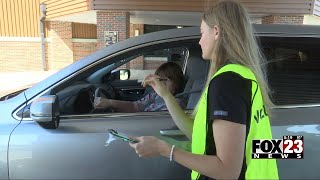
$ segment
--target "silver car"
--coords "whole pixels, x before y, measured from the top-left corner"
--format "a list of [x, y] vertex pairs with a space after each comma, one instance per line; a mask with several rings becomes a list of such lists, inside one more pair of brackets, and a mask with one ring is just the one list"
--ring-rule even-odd
[[[107, 47], [80, 60], [59, 71], [41, 82], [28, 89], [10, 94], [1, 98], [0, 105], [0, 179], [190, 179], [190, 171], [182, 166], [163, 157], [158, 157], [147, 159], [138, 157], [127, 143], [109, 135], [107, 129], [114, 129], [122, 133], [135, 136], [146, 135], [156, 136], [183, 149], [190, 151], [190, 142], [176, 127], [168, 111], [129, 113], [123, 113], [110, 109], [99, 111], [93, 109], [92, 102], [95, 97], [105, 97], [118, 100], [135, 101], [143, 97], [153, 89], [141, 87], [141, 81], [145, 75], [152, 73], [160, 64], [170, 61], [178, 63], [183, 70], [186, 81], [185, 90], [176, 97], [185, 101], [186, 106], [185, 111], [191, 113], [198, 100], [205, 81], [208, 63], [201, 58], [201, 50], [198, 44], [200, 36], [199, 27], [191, 27], [164, 31], [148, 34], [126, 40]], [[259, 38], [261, 47], [268, 61], [266, 65], [268, 68], [269, 80], [273, 89], [273, 97], [276, 105], [273, 110], [272, 123], [273, 137], [278, 139], [285, 135], [304, 135], [304, 158], [299, 160], [291, 159], [278, 160], [279, 175], [281, 179], [320, 179], [319, 167], [320, 159], [320, 113], [319, 109], [320, 93], [320, 27], [312, 26], [266, 25], [255, 25], [256, 34]]]

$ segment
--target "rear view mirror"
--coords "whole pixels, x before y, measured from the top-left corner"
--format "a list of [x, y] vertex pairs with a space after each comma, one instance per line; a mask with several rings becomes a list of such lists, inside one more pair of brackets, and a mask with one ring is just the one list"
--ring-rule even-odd
[[30, 110], [30, 114], [31, 118], [41, 126], [47, 129], [54, 129], [58, 128], [60, 120], [59, 103], [58, 97], [55, 95], [46, 95], [48, 96], [43, 96], [36, 99], [31, 105]]

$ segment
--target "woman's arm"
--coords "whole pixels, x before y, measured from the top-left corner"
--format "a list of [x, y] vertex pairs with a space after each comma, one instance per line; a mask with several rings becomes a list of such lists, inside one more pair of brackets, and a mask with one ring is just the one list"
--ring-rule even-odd
[[171, 115], [175, 123], [184, 134], [190, 139], [192, 138], [193, 121], [190, 117], [186, 115], [174, 97], [171, 93], [165, 86], [162, 82], [158, 80], [160, 77], [156, 75], [147, 75], [142, 84], [145, 88], [149, 84], [159, 96], [163, 98], [165, 102], [169, 112]]
[[115, 100], [98, 97], [96, 99], [95, 97], [94, 106], [95, 108], [100, 109], [112, 108], [119, 112], [127, 112], [131, 113], [132, 112], [138, 112], [139, 110], [137, 104], [129, 101], [125, 101]]
[[111, 100], [109, 100], [111, 104], [111, 107], [117, 111], [115, 112], [124, 112], [129, 113], [138, 112], [139, 110], [138, 105], [130, 101]]
[[[216, 152], [216, 156], [206, 155], [198, 155], [178, 149], [174, 149], [173, 154], [173, 159], [177, 162], [186, 167], [194, 170], [206, 176], [217, 179], [236, 179], [239, 177], [242, 167], [244, 155], [246, 132], [246, 126], [241, 124], [223, 120], [215, 120], [212, 126], [213, 128], [213, 135], [215, 140]], [[160, 154], [164, 156], [169, 157], [171, 148], [168, 144], [161, 142], [163, 143], [159, 143]]]
[[184, 111], [178, 103], [174, 96], [170, 93], [167, 93], [163, 98], [165, 102], [169, 112], [175, 123], [179, 128], [190, 140], [192, 139], [193, 121]]

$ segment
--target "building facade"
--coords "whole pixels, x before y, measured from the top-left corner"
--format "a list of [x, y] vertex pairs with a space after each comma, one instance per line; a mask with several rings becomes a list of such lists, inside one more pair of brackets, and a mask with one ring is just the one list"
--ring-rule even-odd
[[[26, 0], [22, 1], [16, 0], [2, 0], [0, 3], [0, 72], [11, 71], [28, 71], [57, 70], [62, 68], [101, 48], [120, 41], [149, 32], [163, 29], [187, 26], [199, 26], [201, 13], [207, 6], [217, 2], [218, 0], [205, 1], [201, 0], [164, 0], [160, 1], [152, 0], [139, 0], [137, 1], [127, 0]], [[248, 9], [253, 23], [274, 24], [320, 24], [320, 0], [289, 0], [265, 1], [253, 0], [251, 1], [239, 0]], [[144, 60], [142, 57], [138, 62], [129, 66], [139, 69], [144, 68]]]

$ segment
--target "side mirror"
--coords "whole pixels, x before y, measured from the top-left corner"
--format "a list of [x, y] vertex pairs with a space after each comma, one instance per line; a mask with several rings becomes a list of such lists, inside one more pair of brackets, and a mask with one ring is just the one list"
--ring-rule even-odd
[[41, 126], [47, 129], [54, 129], [58, 128], [60, 120], [59, 103], [58, 97], [55, 95], [45, 95], [47, 96], [42, 96], [36, 99], [31, 105], [30, 110], [30, 114], [31, 118]]
[[120, 80], [126, 80], [130, 79], [130, 70], [126, 69], [121, 69], [120, 72]]
[[113, 80], [126, 80], [130, 79], [130, 70], [126, 69], [122, 69], [118, 70], [114, 70], [111, 74], [110, 78], [108, 79]]

